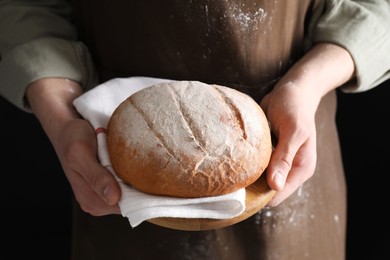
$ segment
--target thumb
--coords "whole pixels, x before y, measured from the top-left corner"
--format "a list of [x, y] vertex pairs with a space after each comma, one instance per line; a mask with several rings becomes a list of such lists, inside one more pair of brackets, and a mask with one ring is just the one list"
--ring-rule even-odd
[[84, 175], [84, 178], [86, 181], [102, 200], [104, 200], [107, 205], [112, 206], [117, 204], [121, 196], [121, 191], [118, 183], [111, 172], [106, 168], [100, 165], [94, 164], [94, 166], [90, 167], [87, 174]]
[[121, 190], [118, 183], [112, 175], [110, 171], [108, 177], [107, 175], [108, 180], [104, 180], [103, 183], [103, 191], [99, 196], [110, 206], [116, 205], [118, 203], [121, 196]]
[[292, 167], [294, 158], [296, 153], [298, 149], [298, 146], [293, 144], [290, 142], [279, 139], [278, 143], [273, 151], [269, 164], [267, 168], [267, 181], [269, 185], [273, 190], [280, 191], [284, 188], [286, 181], [288, 175]]

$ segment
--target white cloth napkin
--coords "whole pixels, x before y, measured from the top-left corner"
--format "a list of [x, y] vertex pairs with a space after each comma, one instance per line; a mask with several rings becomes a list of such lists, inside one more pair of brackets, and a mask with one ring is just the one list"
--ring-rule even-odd
[[193, 198], [189, 199], [150, 195], [139, 191], [124, 182], [117, 177], [111, 165], [106, 145], [106, 137], [105, 132], [110, 116], [119, 104], [132, 94], [146, 87], [165, 81], [172, 81], [167, 79], [163, 79], [146, 77], [131, 77], [129, 78], [117, 78], [106, 82], [85, 93], [73, 101], [73, 103], [78, 112], [87, 120], [91, 123], [95, 130], [97, 135], [98, 149], [98, 154], [101, 164], [111, 171], [118, 181], [121, 188], [122, 194], [119, 204], [121, 214], [129, 219], [130, 225], [134, 228], [144, 221], [153, 218], [164, 217], [197, 218], [228, 219], [240, 215], [245, 209], [245, 189], [241, 189], [233, 193], [225, 195], [219, 196], [200, 198]]

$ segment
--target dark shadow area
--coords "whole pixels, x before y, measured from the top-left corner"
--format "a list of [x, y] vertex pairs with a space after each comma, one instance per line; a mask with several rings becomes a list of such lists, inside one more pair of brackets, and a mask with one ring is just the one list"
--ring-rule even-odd
[[390, 173], [390, 89], [390, 80], [379, 86], [363, 93], [347, 94], [339, 91], [338, 96], [339, 101], [337, 119], [338, 124], [348, 188], [348, 201], [347, 256], [347, 260], [360, 259], [389, 259], [388, 246], [390, 242], [390, 226], [389, 222], [390, 216], [387, 199], [389, 190], [388, 177]]
[[2, 187], [0, 197], [2, 210], [1, 231], [2, 239], [0, 254], [0, 259], [25, 259], [26, 257], [36, 259], [45, 259], [68, 260], [70, 250], [71, 214], [71, 198], [70, 187], [51, 146], [40, 125], [34, 116], [21, 111], [0, 97], [1, 126], [0, 131], [2, 151], [1, 163], [2, 167], [1, 176]]

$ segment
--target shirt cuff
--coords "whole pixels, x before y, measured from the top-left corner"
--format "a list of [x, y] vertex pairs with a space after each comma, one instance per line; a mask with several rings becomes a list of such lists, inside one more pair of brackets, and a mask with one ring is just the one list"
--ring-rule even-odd
[[[388, 55], [390, 48], [390, 24], [385, 26], [384, 22], [389, 20], [384, 11], [381, 18], [381, 11], [370, 10], [362, 4], [357, 3], [357, 1], [333, 1], [334, 4], [328, 8], [328, 9], [319, 20], [313, 32], [313, 42], [328, 42], [336, 44], [348, 50], [354, 60], [356, 71], [356, 81], [352, 84], [347, 84], [341, 87], [341, 90], [345, 92], [360, 92], [365, 91], [379, 85], [390, 77], [390, 60]], [[386, 6], [376, 6], [379, 7], [384, 7], [388, 8], [387, 3]]]
[[84, 89], [88, 89], [97, 84], [97, 78], [91, 57], [87, 48], [83, 43], [55, 38], [41, 38], [30, 42], [22, 44], [12, 49], [2, 57], [0, 64], [0, 79], [2, 86], [1, 91], [1, 95], [6, 99], [21, 109], [27, 112], [32, 112], [24, 101], [24, 97], [27, 86], [31, 83], [39, 79], [51, 77], [67, 78], [79, 82]]

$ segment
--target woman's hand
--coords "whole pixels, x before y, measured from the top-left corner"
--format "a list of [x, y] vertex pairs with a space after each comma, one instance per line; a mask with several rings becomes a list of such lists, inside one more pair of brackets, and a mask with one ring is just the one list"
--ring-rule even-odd
[[267, 178], [269, 186], [278, 192], [269, 204], [269, 206], [276, 206], [294, 192], [297, 188], [314, 174], [316, 163], [316, 132], [314, 119], [320, 96], [301, 89], [301, 88], [293, 83], [289, 82], [285, 84], [279, 85], [269, 94], [265, 97], [261, 103], [271, 126], [272, 133], [277, 141], [271, 157], [270, 163], [267, 169]]
[[271, 126], [272, 133], [277, 141], [266, 171], [268, 185], [277, 192], [267, 206], [277, 206], [294, 192], [301, 185], [311, 177], [314, 173], [316, 165], [317, 153], [315, 115], [322, 97], [332, 90], [352, 79], [354, 72], [354, 64], [350, 54], [344, 49], [333, 44], [323, 43], [315, 46], [299, 61], [290, 69], [269, 94], [264, 97], [260, 104], [264, 110]]
[[81, 88], [76, 82], [68, 80], [56, 78], [38, 80], [30, 85], [27, 90], [26, 96], [32, 110], [40, 122], [45, 132], [49, 138], [56, 152], [68, 180], [71, 186], [76, 199], [84, 211], [92, 215], [97, 216], [112, 214], [120, 214], [118, 203], [121, 194], [119, 186], [112, 174], [100, 164], [97, 158], [97, 144], [96, 135], [93, 128], [87, 121], [80, 118], [80, 116], [74, 108], [72, 103], [75, 98], [82, 94]]

